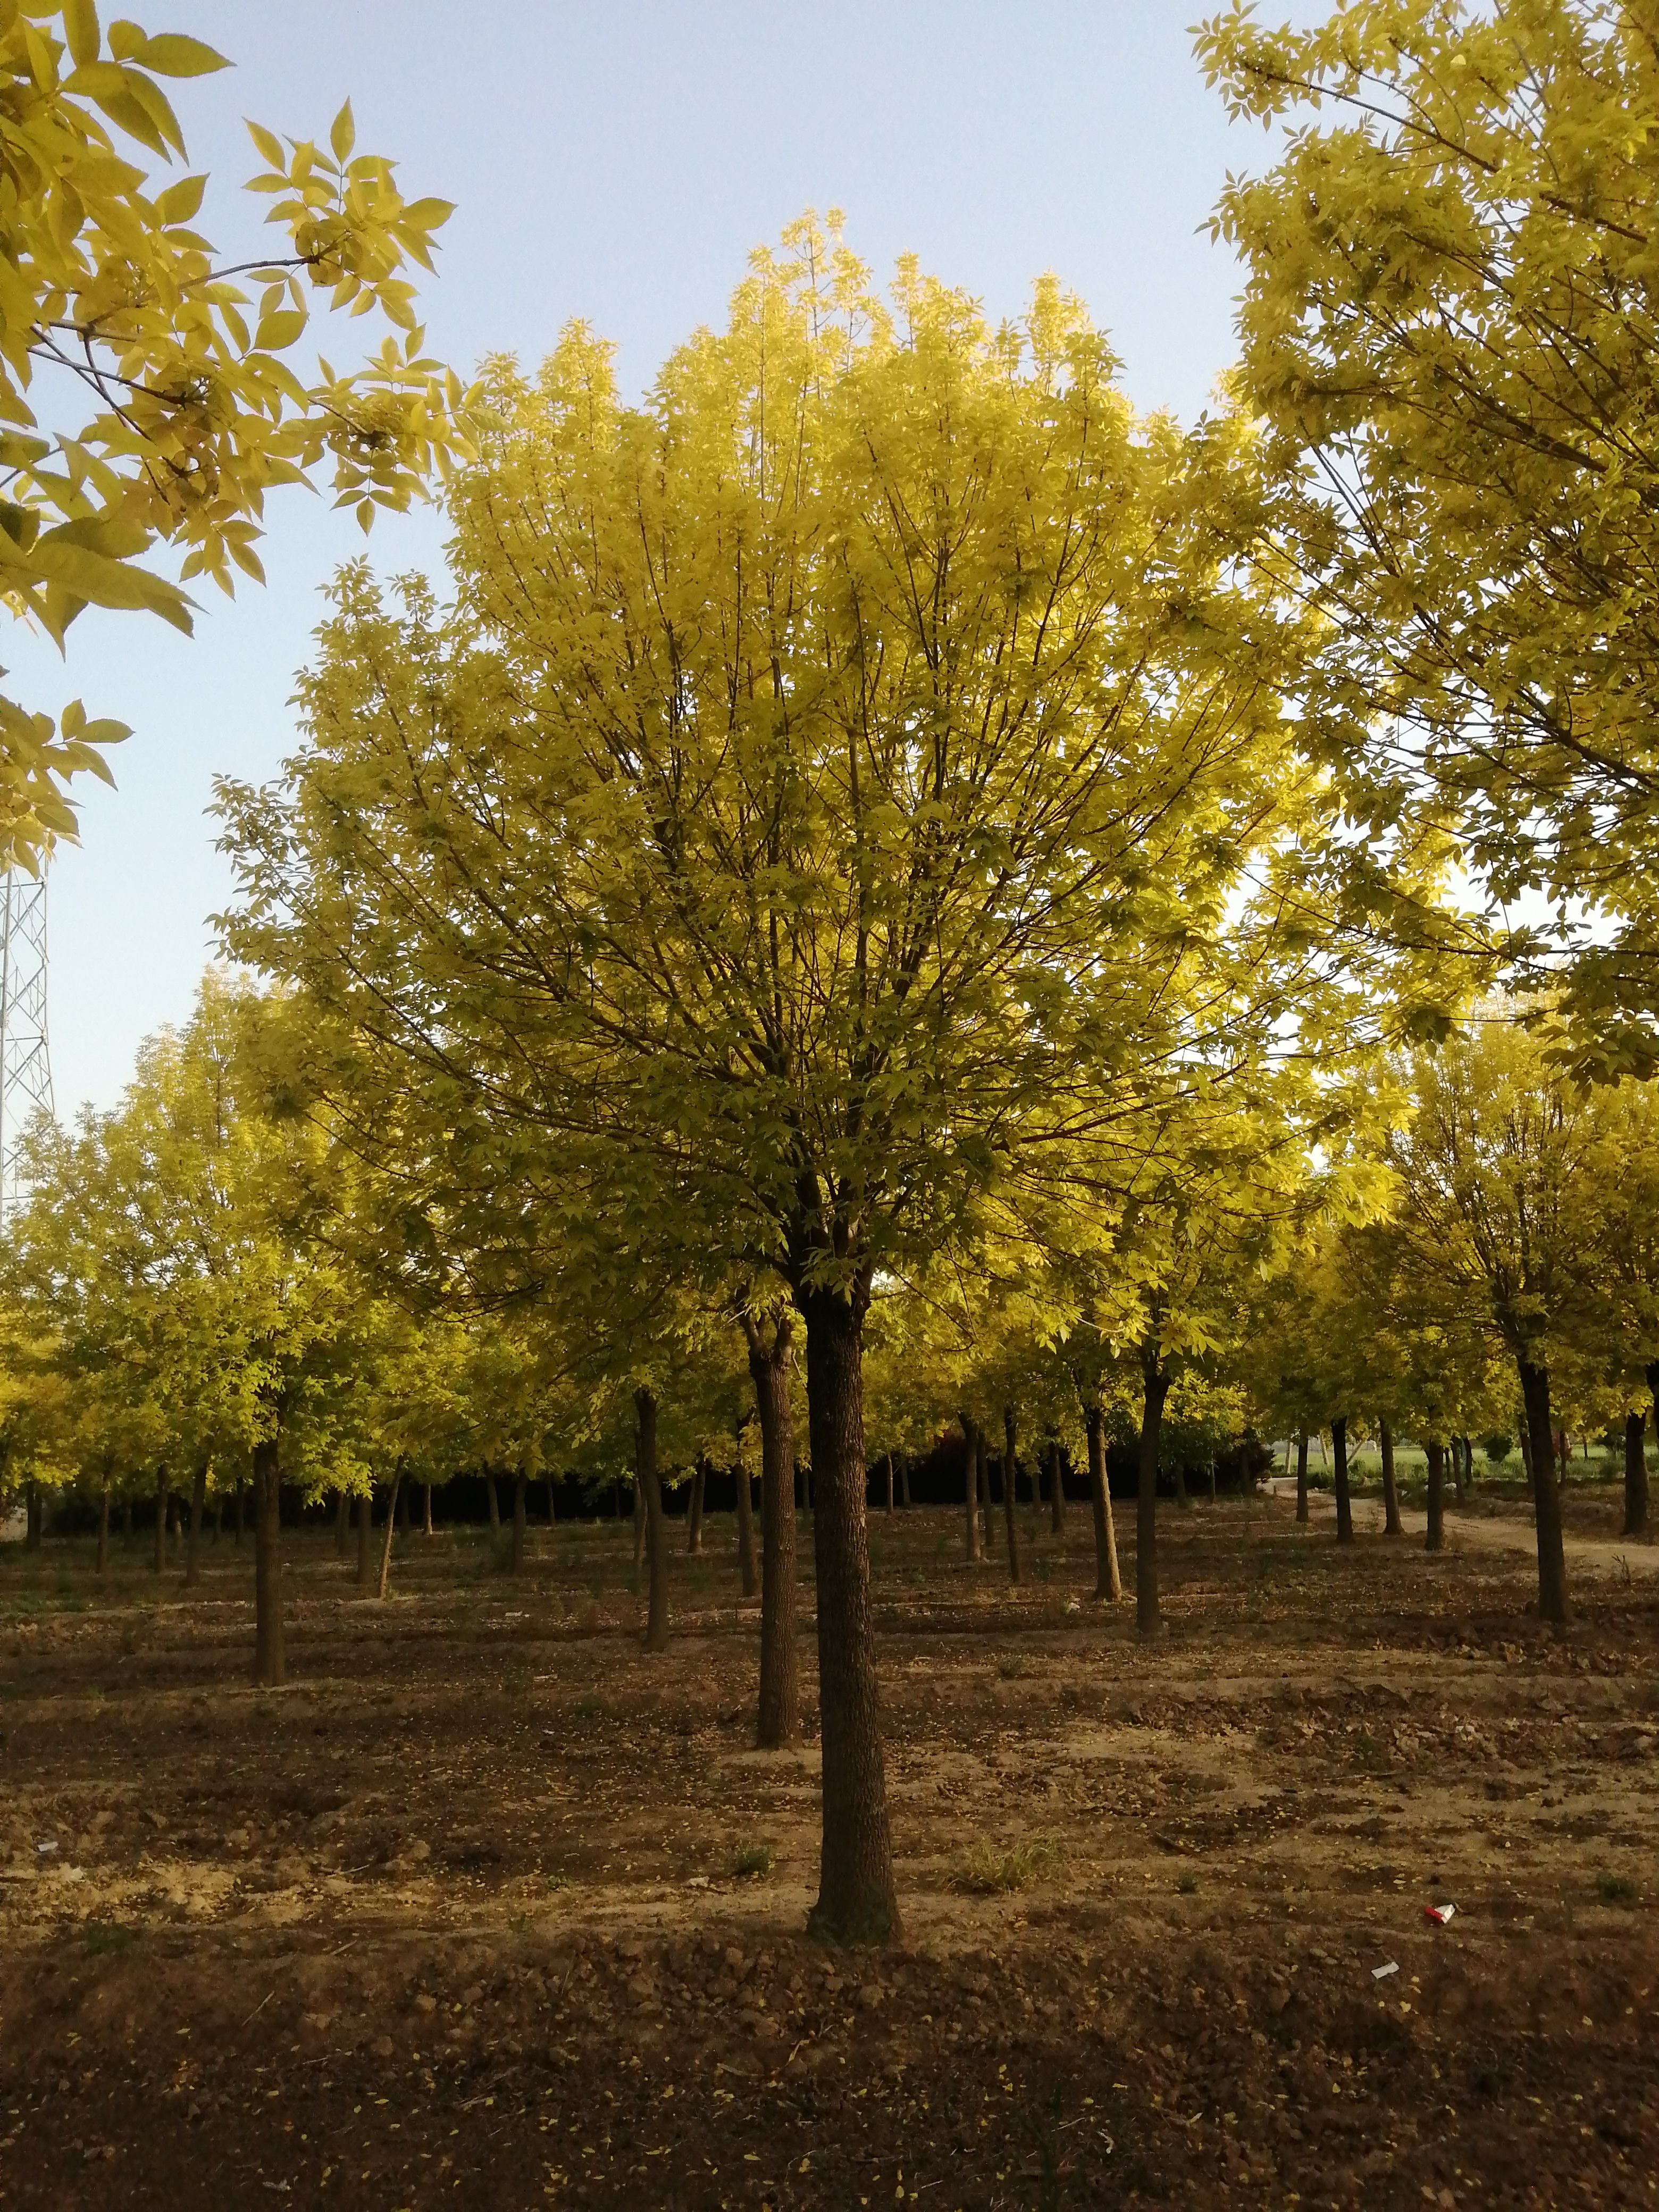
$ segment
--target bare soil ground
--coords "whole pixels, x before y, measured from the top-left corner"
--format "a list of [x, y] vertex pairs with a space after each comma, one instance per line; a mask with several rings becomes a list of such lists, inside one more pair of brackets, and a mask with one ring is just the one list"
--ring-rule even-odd
[[[1142, 1651], [1127, 1612], [1095, 1608], [1085, 1511], [1061, 1541], [1026, 1530], [1026, 1583], [962, 1564], [959, 1511], [877, 1516], [872, 1543], [905, 1946], [889, 1954], [831, 1955], [803, 1936], [816, 1867], [816, 1716], [798, 1755], [750, 1749], [757, 1626], [736, 1600], [730, 1522], [714, 1522], [703, 1559], [676, 1558], [677, 1641], [654, 1661], [638, 1650], [625, 1527], [539, 1530], [516, 1580], [466, 1531], [399, 1540], [392, 1601], [362, 1601], [323, 1533], [292, 1538], [289, 1688], [249, 1689], [251, 1555], [223, 1540], [193, 1593], [119, 1547], [100, 1587], [81, 1547], [0, 1555], [0, 2207], [140, 2208], [883, 2207], [1651, 2205], [1659, 2201], [1659, 1583], [1596, 1557], [1578, 1564], [1573, 1627], [1540, 1631], [1525, 1553], [1467, 1540], [1440, 1559], [1370, 1532], [1340, 1555], [1326, 1524], [1298, 1532], [1283, 1500], [1165, 1511], [1169, 1636]], [[1569, 1527], [1599, 1534], [1602, 1501], [1579, 1500]]]

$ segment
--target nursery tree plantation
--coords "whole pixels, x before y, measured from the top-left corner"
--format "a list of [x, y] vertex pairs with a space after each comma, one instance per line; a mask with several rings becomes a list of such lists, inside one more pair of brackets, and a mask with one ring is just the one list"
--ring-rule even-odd
[[[1269, 123], [1213, 215], [1238, 264], [1237, 366], [1194, 421], [1135, 407], [1106, 331], [1053, 273], [998, 320], [962, 270], [872, 267], [838, 211], [800, 215], [633, 391], [604, 331], [574, 319], [522, 360], [482, 327], [457, 368], [428, 356], [416, 314], [447, 204], [404, 192], [342, 109], [324, 146], [252, 127], [275, 238], [269, 265], [215, 253], [161, 81], [226, 65], [203, 40], [109, 23], [76, 5], [0, 7], [9, 605], [58, 642], [86, 605], [190, 620], [191, 580], [255, 578], [267, 490], [325, 483], [361, 516], [435, 501], [442, 566], [392, 577], [359, 559], [327, 580], [281, 772], [218, 777], [211, 823], [232, 886], [191, 1012], [146, 1042], [119, 1100], [28, 1127], [0, 1257], [0, 2206], [437, 2206], [1648, 2205], [1659, 2169], [1659, 1598], [1649, 1458], [1659, 1443], [1659, 1091], [1654, 1081], [1651, 458], [1655, 26], [1616, 0], [1352, 0], [1285, 27], [1239, 6], [1195, 28], [1193, 71], [1236, 116]], [[1, 834], [31, 871], [76, 831], [65, 785], [126, 726], [7, 706]], [[362, 368], [295, 365], [322, 307], [390, 325]]]

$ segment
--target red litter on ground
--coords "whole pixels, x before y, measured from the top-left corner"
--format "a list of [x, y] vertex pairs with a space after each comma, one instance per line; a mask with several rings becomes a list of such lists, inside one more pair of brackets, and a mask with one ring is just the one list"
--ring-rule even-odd
[[1453, 1903], [1425, 1906], [1425, 1917], [1443, 1927], [1455, 1917], [1456, 1908]]

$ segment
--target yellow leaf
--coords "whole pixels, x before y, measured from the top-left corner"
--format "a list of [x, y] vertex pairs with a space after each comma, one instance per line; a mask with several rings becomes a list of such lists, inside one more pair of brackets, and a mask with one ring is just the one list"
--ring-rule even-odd
[[64, 30], [72, 61], [77, 68], [96, 60], [100, 51], [100, 29], [94, 0], [64, 0]]
[[276, 170], [286, 174], [287, 166], [280, 141], [272, 132], [250, 119], [245, 118], [246, 126], [259, 154]]
[[331, 147], [337, 161], [343, 164], [348, 160], [355, 143], [355, 125], [350, 102], [347, 100], [334, 119], [330, 136]]
[[279, 308], [262, 316], [253, 342], [255, 350], [262, 351], [279, 351], [292, 344], [305, 329], [307, 319], [304, 313], [292, 308]]
[[143, 39], [131, 58], [161, 75], [174, 77], [188, 77], [213, 73], [233, 65], [227, 58], [203, 42], [179, 33], [165, 33]]

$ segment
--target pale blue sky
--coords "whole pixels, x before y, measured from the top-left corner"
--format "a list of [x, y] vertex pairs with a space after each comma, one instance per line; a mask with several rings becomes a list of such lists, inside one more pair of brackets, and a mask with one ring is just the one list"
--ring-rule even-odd
[[[1260, 131], [1231, 128], [1191, 62], [1188, 25], [1217, 0], [498, 0], [489, 7], [440, 0], [144, 0], [135, 10], [148, 28], [194, 32], [236, 60], [237, 70], [179, 88], [193, 166], [215, 176], [203, 227], [239, 253], [257, 230], [257, 204], [228, 189], [255, 167], [239, 117], [320, 138], [342, 97], [352, 96], [360, 145], [398, 158], [405, 190], [458, 203], [424, 305], [432, 345], [464, 368], [489, 349], [540, 356], [568, 317], [583, 315], [618, 343], [623, 377], [637, 388], [689, 329], [719, 318], [748, 251], [807, 207], [844, 209], [849, 243], [882, 272], [904, 250], [1001, 314], [1017, 313], [1036, 274], [1053, 268], [1111, 332], [1135, 402], [1195, 414], [1230, 356], [1234, 265], [1200, 233], [1227, 169], [1260, 166], [1268, 148]], [[265, 588], [206, 606], [192, 642], [143, 617], [86, 614], [71, 635], [70, 667], [20, 635], [5, 639], [15, 695], [52, 708], [71, 696], [136, 727], [113, 758], [120, 789], [82, 793], [82, 844], [53, 864], [51, 1036], [58, 1111], [116, 1102], [143, 1035], [186, 1013], [230, 881], [204, 813], [216, 770], [263, 780], [293, 746], [289, 696], [318, 615], [317, 588], [362, 539], [321, 503], [292, 493], [272, 506]], [[429, 516], [375, 529], [372, 557], [390, 571], [434, 562], [442, 535]], [[1263, 12], [1314, 19], [1324, 9], [1304, 0]], [[328, 348], [338, 364], [349, 348], [344, 327]]]

